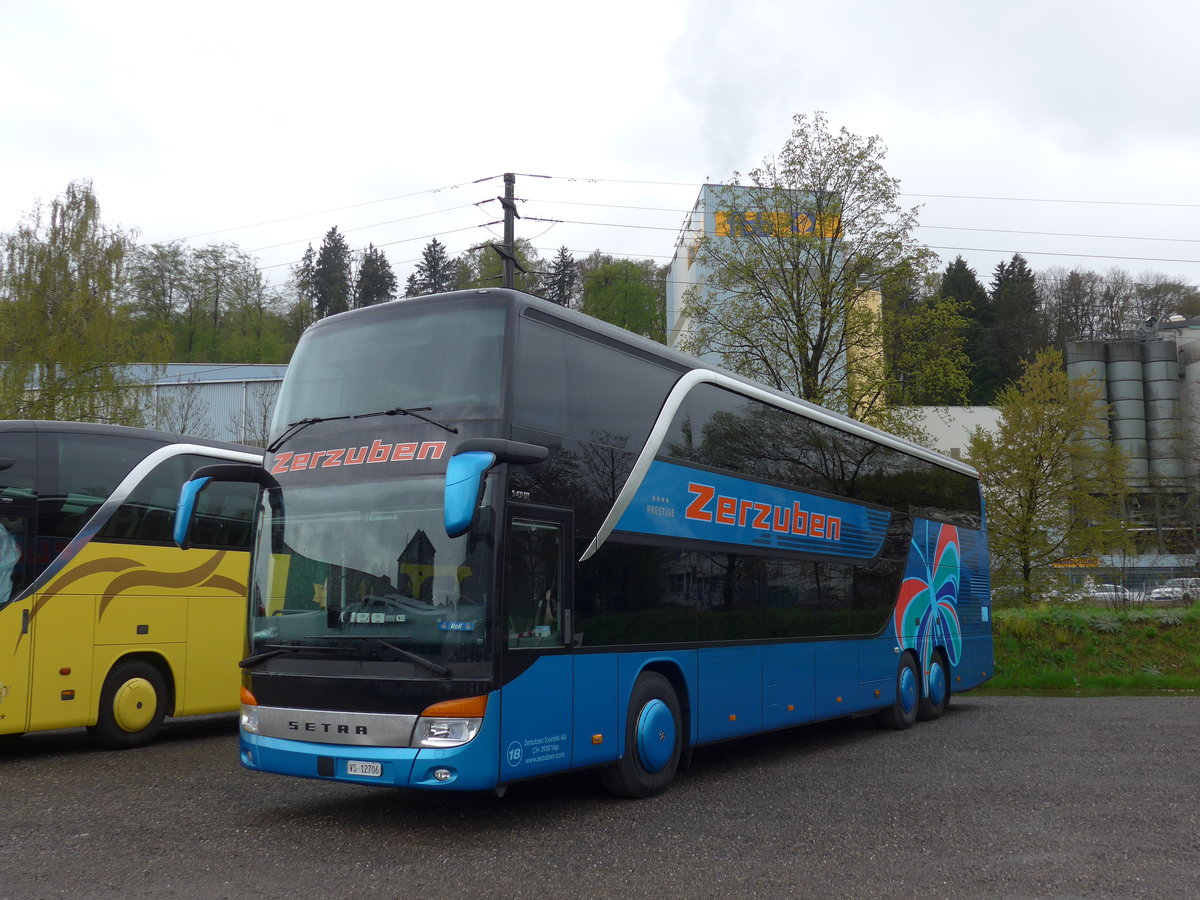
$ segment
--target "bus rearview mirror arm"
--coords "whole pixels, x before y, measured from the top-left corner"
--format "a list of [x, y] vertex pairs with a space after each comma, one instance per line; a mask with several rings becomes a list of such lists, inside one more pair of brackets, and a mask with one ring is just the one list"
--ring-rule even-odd
[[489, 470], [500, 463], [528, 465], [545, 461], [550, 451], [544, 446], [493, 438], [477, 438], [463, 441], [457, 447], [447, 466], [444, 494], [444, 516], [446, 533], [450, 537], [457, 537], [467, 532], [473, 523], [484, 489], [484, 477]]

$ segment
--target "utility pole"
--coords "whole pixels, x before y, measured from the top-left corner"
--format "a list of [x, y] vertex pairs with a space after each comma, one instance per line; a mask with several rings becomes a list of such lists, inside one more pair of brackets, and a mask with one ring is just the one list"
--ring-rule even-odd
[[504, 209], [504, 251], [501, 255], [503, 259], [503, 287], [511, 289], [515, 287], [515, 220], [518, 216], [515, 204], [515, 173], [505, 173], [503, 177], [505, 186], [505, 194], [501, 201]]

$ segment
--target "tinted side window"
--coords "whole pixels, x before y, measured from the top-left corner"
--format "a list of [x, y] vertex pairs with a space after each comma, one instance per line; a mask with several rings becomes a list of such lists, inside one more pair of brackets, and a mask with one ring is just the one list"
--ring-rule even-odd
[[69, 539], [75, 535], [127, 474], [147, 455], [159, 447], [157, 443], [138, 439], [103, 435], [42, 433], [39, 437], [42, 492], [40, 500], [38, 528], [40, 533], [51, 538]]
[[[192, 538], [193, 545], [217, 547], [234, 550], [248, 550], [251, 542], [252, 519], [258, 493], [258, 485], [241, 483], [215, 483], [210, 485], [199, 495]], [[174, 510], [181, 482], [174, 484], [174, 498], [168, 511], [168, 522], [173, 521]], [[198, 460], [189, 465], [189, 472], [199, 465], [209, 464], [213, 460]]]
[[817, 561], [794, 556], [780, 557], [706, 550], [660, 548], [609, 541], [592, 559], [578, 567], [576, 577], [576, 617], [582, 646], [669, 644], [710, 641], [828, 637], [876, 634], [887, 624], [901, 583], [912, 533], [912, 520], [905, 516], [894, 516], [880, 557], [868, 565], [855, 565]]
[[0, 473], [0, 502], [33, 499], [35, 495], [36, 465], [35, 435], [31, 432], [5, 432], [0, 434]]
[[515, 366], [514, 416], [516, 424], [618, 447], [639, 447], [644, 443], [666, 397], [678, 376], [673, 370], [617, 348], [526, 319], [521, 322]]
[[[211, 463], [212, 459], [196, 456], [175, 456], [163, 461], [138, 484], [97, 535], [104, 540], [171, 543], [174, 514], [181, 486], [197, 467]], [[256, 485], [218, 483], [208, 486], [199, 496], [191, 542], [197, 546], [248, 549], [250, 537], [250, 521], [257, 491]]]
[[806, 489], [876, 504], [920, 516], [980, 527], [980, 503], [977, 481], [967, 475], [780, 408], [765, 404], [713, 385], [701, 385], [691, 391], [674, 419], [662, 452], [669, 457]]

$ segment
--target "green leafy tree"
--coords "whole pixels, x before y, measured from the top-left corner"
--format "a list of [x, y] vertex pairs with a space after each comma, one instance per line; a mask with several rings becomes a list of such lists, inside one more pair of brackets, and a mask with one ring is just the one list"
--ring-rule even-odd
[[355, 307], [360, 308], [395, 299], [397, 279], [385, 254], [372, 244], [364, 251], [355, 286]]
[[191, 291], [190, 253], [179, 241], [171, 243], [132, 247], [128, 263], [126, 290], [135, 324], [140, 332], [173, 331], [180, 311]]
[[597, 318], [660, 342], [665, 342], [665, 288], [663, 268], [650, 260], [624, 260], [601, 254], [596, 251], [579, 264], [579, 273], [582, 285], [581, 311]]
[[286, 363], [294, 346], [294, 340], [290, 337], [287, 316], [282, 310], [283, 302], [277, 290], [268, 284], [253, 260], [239, 252], [241, 264], [233, 273], [220, 331], [213, 358], [207, 361], [245, 363]]
[[879, 313], [871, 311], [873, 291], [896, 267], [919, 265], [922, 259], [912, 235], [918, 211], [899, 206], [900, 186], [884, 169], [885, 148], [878, 137], [862, 138], [844, 129], [834, 132], [822, 113], [794, 116], [794, 130], [778, 154], [751, 171], [745, 184], [737, 172], [723, 194], [724, 233], [701, 236], [696, 256], [710, 274], [703, 288], [690, 290], [684, 297], [684, 313], [691, 325], [682, 346], [693, 352], [714, 354], [729, 368], [820, 404], [862, 416], [874, 405], [870, 396], [854, 396], [854, 388], [869, 384], [870, 379], [853, 375], [853, 361], [879, 358]]
[[964, 404], [970, 385], [970, 363], [965, 347], [968, 321], [964, 313], [970, 306], [951, 297], [942, 296], [940, 288], [944, 281], [931, 273], [925, 257], [915, 256], [916, 265], [898, 265], [882, 282], [882, 359], [875, 377], [859, 389], [858, 395], [868, 399], [873, 385], [877, 396], [886, 399], [886, 404], [876, 404], [877, 414], [870, 416], [872, 423], [894, 431], [909, 431], [909, 425], [903, 414], [895, 414], [895, 410], [915, 406], [944, 406]]
[[1000, 411], [1000, 424], [994, 433], [977, 428], [968, 444], [969, 460], [979, 471], [987, 502], [990, 549], [995, 562], [994, 579], [998, 585], [1015, 585], [1027, 603], [1049, 575], [1051, 565], [1064, 559], [1121, 550], [1129, 545], [1118, 508], [1125, 491], [1125, 457], [1115, 445], [1096, 436], [1104, 432], [1103, 416], [1107, 414], [1097, 385], [1089, 385], [1086, 378], [1068, 379], [1058, 350], [1044, 349], [1025, 365], [1023, 373], [999, 392], [996, 404]]
[[352, 287], [352, 253], [344, 237], [335, 226], [326, 233], [316, 257], [313, 270], [314, 313], [317, 319], [349, 310]]
[[423, 248], [421, 261], [417, 263], [414, 271], [405, 282], [405, 297], [413, 297], [441, 293], [458, 288], [459, 269], [454, 259], [450, 257], [445, 246], [435, 237]]
[[76, 181], [44, 211], [41, 206], [4, 238], [0, 283], [0, 358], [5, 361], [0, 374], [0, 413], [6, 418], [39, 418], [138, 424], [147, 399], [124, 373], [123, 363], [165, 363], [169, 344], [164, 331], [153, 329], [140, 333], [133, 327], [130, 308], [120, 302], [131, 239], [118, 229], [105, 226], [90, 181]]
[[[491, 244], [473, 248], [465, 253], [456, 261], [453, 270], [457, 280], [454, 287], [469, 288], [499, 287], [503, 285], [504, 269], [504, 259]], [[541, 293], [542, 273], [547, 267], [531, 243], [525, 238], [516, 238], [514, 246], [514, 254], [516, 265], [514, 283], [515, 289], [536, 295]]]

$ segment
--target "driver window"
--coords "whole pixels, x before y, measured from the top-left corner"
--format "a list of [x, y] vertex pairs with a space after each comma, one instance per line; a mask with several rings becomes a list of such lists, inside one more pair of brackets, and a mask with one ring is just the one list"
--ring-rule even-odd
[[508, 646], [512, 648], [561, 646], [562, 592], [561, 547], [561, 526], [557, 523], [514, 518], [510, 526], [507, 582]]

